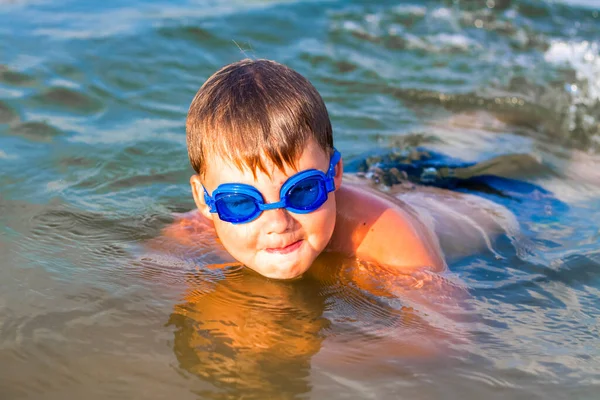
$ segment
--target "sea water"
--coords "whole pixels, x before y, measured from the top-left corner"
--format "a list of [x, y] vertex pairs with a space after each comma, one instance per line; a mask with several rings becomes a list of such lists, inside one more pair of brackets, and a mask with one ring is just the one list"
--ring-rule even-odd
[[[600, 171], [600, 4], [592, 0], [564, 1], [516, 0], [377, 2], [355, 0], [317, 1], [73, 1], [0, 1], [0, 399], [141, 398], [482, 399], [597, 399], [600, 395]], [[232, 264], [209, 268], [225, 257], [207, 238], [196, 254], [155, 245], [176, 214], [192, 209], [184, 125], [187, 108], [198, 87], [220, 66], [246, 57], [275, 59], [297, 70], [313, 82], [325, 100], [333, 122], [335, 143], [349, 165], [366, 165], [371, 156], [398, 154], [418, 146], [483, 168], [483, 172], [529, 183], [548, 192], [555, 203], [494, 197], [516, 213], [523, 238], [502, 236], [491, 250], [450, 263], [448, 277], [468, 293], [463, 302], [442, 316], [408, 307], [402, 299], [357, 287], [344, 279], [344, 263], [330, 267], [339, 274], [287, 283], [266, 280]]]

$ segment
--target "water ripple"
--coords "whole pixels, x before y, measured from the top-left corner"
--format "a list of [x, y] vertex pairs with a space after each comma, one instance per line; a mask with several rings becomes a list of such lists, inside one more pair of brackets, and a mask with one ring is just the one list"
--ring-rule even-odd
[[103, 103], [88, 94], [70, 89], [65, 87], [55, 87], [49, 89], [44, 92], [33, 97], [29, 101], [31, 104], [39, 107], [48, 107], [66, 111], [71, 113], [80, 114], [93, 114], [103, 110]]
[[18, 121], [20, 117], [16, 110], [15, 110], [10, 106], [4, 102], [0, 101], [0, 124], [4, 124], [11, 123]]
[[10, 131], [11, 134], [22, 137], [29, 140], [41, 142], [49, 142], [60, 136], [64, 135], [64, 132], [52, 126], [45, 122], [29, 121], [11, 126]]

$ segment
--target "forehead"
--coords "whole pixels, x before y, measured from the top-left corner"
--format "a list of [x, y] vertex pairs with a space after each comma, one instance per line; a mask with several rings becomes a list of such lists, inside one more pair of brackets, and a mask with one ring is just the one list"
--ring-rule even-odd
[[263, 157], [263, 162], [268, 172], [268, 174], [260, 170], [253, 171], [247, 167], [239, 168], [233, 163], [224, 157], [216, 155], [212, 156], [208, 159], [203, 180], [208, 189], [213, 189], [224, 183], [244, 183], [256, 186], [280, 186], [291, 176], [300, 171], [311, 169], [316, 169], [326, 172], [329, 165], [329, 156], [315, 143], [309, 141], [302, 152], [299, 158], [295, 160], [295, 165], [285, 165], [283, 170], [279, 169], [271, 160]]

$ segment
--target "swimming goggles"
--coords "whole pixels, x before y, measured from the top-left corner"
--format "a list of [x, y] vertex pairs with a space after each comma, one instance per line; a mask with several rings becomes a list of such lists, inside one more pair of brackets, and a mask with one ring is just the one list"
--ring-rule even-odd
[[265, 203], [262, 195], [255, 187], [245, 184], [232, 183], [220, 184], [210, 196], [204, 187], [204, 198], [212, 213], [217, 213], [221, 220], [235, 224], [241, 224], [251, 222], [260, 216], [263, 211], [281, 208], [300, 214], [310, 213], [318, 209], [328, 198], [328, 193], [335, 190], [334, 178], [335, 174], [335, 167], [342, 155], [335, 149], [330, 161], [328, 170], [326, 174], [319, 170], [313, 169], [302, 171], [289, 177], [280, 189], [280, 201], [272, 203]]

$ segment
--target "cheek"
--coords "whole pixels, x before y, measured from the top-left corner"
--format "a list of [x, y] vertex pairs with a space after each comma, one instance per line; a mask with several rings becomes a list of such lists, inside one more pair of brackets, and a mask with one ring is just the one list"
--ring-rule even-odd
[[336, 214], [336, 209], [335, 198], [330, 198], [320, 209], [310, 214], [307, 214], [302, 224], [306, 234], [308, 235], [309, 242], [314, 249], [320, 252], [325, 248], [331, 237], [335, 226]]
[[235, 257], [242, 254], [247, 251], [255, 248], [257, 236], [252, 228], [252, 223], [236, 225], [220, 221], [215, 221], [215, 229], [220, 240], [228, 252], [232, 254]]

